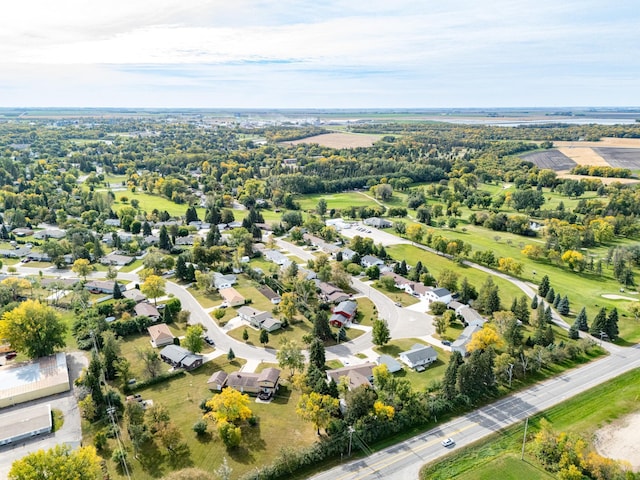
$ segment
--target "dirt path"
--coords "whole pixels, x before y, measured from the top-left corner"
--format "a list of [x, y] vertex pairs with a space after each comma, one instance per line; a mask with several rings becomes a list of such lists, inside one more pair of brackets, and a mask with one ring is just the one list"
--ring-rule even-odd
[[640, 470], [640, 413], [635, 413], [610, 424], [596, 432], [594, 444], [597, 451], [603, 456], [617, 460], [629, 461], [634, 471]]

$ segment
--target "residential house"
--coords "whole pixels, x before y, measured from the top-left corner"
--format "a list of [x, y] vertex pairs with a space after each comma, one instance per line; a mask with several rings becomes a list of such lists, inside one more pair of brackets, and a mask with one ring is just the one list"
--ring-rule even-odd
[[147, 329], [149, 334], [151, 338], [151, 344], [154, 348], [158, 348], [164, 346], [173, 344], [175, 338], [173, 334], [165, 323], [149, 326]]
[[[114, 288], [116, 281], [109, 281], [93, 280], [85, 283], [84, 288], [95, 294], [103, 293], [106, 294], [113, 294]], [[124, 286], [119, 283], [121, 290], [124, 290]]]
[[326, 253], [331, 255], [335, 255], [340, 249], [337, 245], [327, 242], [323, 239], [314, 235], [307, 233], [303, 234], [303, 239], [309, 244], [317, 248]]
[[226, 306], [230, 307], [234, 307], [244, 305], [245, 299], [236, 289], [232, 287], [224, 288], [219, 290], [220, 295], [221, 295]]
[[138, 289], [133, 289], [122, 292], [123, 297], [134, 301], [137, 303], [139, 303], [144, 301], [148, 298]]
[[348, 300], [342, 302], [335, 307], [332, 315], [329, 320], [330, 324], [336, 327], [341, 327], [353, 321], [356, 315], [357, 311], [357, 302]]
[[268, 249], [263, 251], [263, 256], [269, 260], [283, 267], [288, 267], [292, 262], [287, 256], [276, 250]]
[[281, 296], [278, 294], [272, 289], [267, 285], [261, 285], [258, 289], [259, 292], [268, 299], [271, 303], [275, 305], [279, 304], [281, 300]]
[[41, 252], [30, 251], [26, 256], [26, 257], [29, 261], [40, 262], [50, 262], [51, 258], [48, 254]]
[[361, 260], [361, 264], [364, 268], [368, 268], [373, 266], [377, 266], [379, 267], [384, 265], [384, 261], [372, 255], [365, 255]]
[[385, 365], [390, 373], [395, 373], [399, 371], [403, 368], [401, 364], [389, 355], [380, 355], [376, 361], [377, 365]]
[[456, 314], [463, 319], [464, 323], [468, 326], [473, 326], [482, 327], [487, 321], [481, 314], [471, 307], [467, 305], [464, 305], [455, 310]]
[[227, 376], [225, 387], [233, 388], [243, 393], [248, 393], [257, 394], [264, 393], [271, 396], [278, 390], [281, 371], [273, 367], [264, 369], [261, 373], [239, 372], [233, 372]]
[[176, 237], [175, 241], [175, 245], [178, 246], [191, 246], [195, 244], [197, 240], [201, 240], [199, 236], [192, 235], [189, 235], [181, 237]]
[[17, 237], [23, 237], [27, 236], [32, 235], [35, 233], [32, 229], [24, 227], [19, 227], [14, 229], [10, 232]]
[[329, 283], [324, 282], [320, 282], [318, 286], [320, 290], [320, 295], [322, 298], [324, 300], [331, 303], [339, 303], [347, 300], [351, 297], [341, 289]]
[[396, 288], [403, 290], [410, 295], [418, 297], [422, 299], [426, 298], [426, 293], [430, 290], [429, 287], [424, 286], [421, 282], [412, 281], [392, 271], [382, 273], [382, 276], [386, 276], [390, 277], [394, 279], [394, 284]]
[[113, 219], [109, 218], [104, 221], [104, 225], [112, 227], [120, 227], [121, 225], [120, 219], [116, 218], [117, 219]]
[[220, 289], [229, 288], [237, 282], [237, 276], [232, 274], [225, 275], [219, 272], [213, 272], [213, 279], [214, 287], [219, 290]]
[[373, 385], [373, 369], [376, 365], [370, 362], [356, 365], [352, 365], [335, 369], [327, 370], [326, 373], [328, 381], [332, 380], [337, 384], [339, 384], [342, 377], [346, 377], [347, 381], [348, 389], [352, 390], [363, 385], [370, 387]]
[[145, 302], [141, 302], [134, 306], [134, 310], [137, 316], [146, 316], [150, 318], [154, 321], [160, 320], [160, 314], [157, 308], [153, 305], [149, 303]]
[[210, 390], [214, 390], [221, 391], [225, 387], [228, 376], [228, 374], [222, 370], [214, 372], [208, 380], [207, 385]]
[[65, 237], [66, 233], [64, 230], [58, 229], [49, 228], [37, 231], [33, 235], [34, 239], [45, 240], [51, 238], [56, 239], [60, 239]]
[[427, 366], [437, 360], [437, 353], [433, 347], [420, 344], [414, 344], [409, 351], [400, 352], [399, 359], [408, 366], [418, 371], [422, 371]]
[[238, 314], [241, 319], [250, 323], [253, 327], [271, 332], [281, 328], [282, 324], [277, 320], [273, 318], [271, 312], [261, 311], [249, 306], [244, 306], [238, 309]]
[[468, 353], [467, 350], [467, 346], [471, 339], [473, 334], [481, 330], [482, 328], [478, 326], [470, 325], [465, 328], [457, 339], [453, 343], [451, 347], [451, 351], [456, 351], [460, 353], [464, 356]]
[[186, 370], [192, 370], [202, 365], [203, 361], [203, 356], [192, 352], [182, 347], [175, 345], [167, 345], [161, 350], [160, 355], [163, 361], [167, 362], [175, 368], [182, 368]]
[[452, 293], [448, 289], [441, 287], [437, 288], [429, 288], [425, 293], [424, 298], [430, 302], [434, 301], [438, 301], [444, 303], [448, 305], [452, 299]]
[[25, 257], [31, 251], [31, 247], [18, 247], [14, 249], [0, 249], [0, 256], [7, 258], [21, 258]]
[[115, 253], [113, 252], [105, 256], [100, 259], [100, 263], [104, 265], [120, 266], [124, 266], [132, 263], [135, 259], [134, 257]]
[[380, 229], [393, 227], [393, 222], [390, 221], [382, 218], [376, 217], [371, 217], [364, 220], [363, 223], [368, 226], [374, 227]]
[[345, 248], [341, 250], [343, 260], [347, 261], [351, 261], [354, 257], [356, 254], [356, 252], [348, 248]]

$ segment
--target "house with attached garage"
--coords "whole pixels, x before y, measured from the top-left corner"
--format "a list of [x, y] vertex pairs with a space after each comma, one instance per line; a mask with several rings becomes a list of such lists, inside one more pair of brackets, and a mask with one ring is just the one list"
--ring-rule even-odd
[[452, 293], [448, 289], [441, 287], [437, 288], [427, 288], [423, 298], [429, 301], [429, 302], [434, 301], [438, 301], [446, 304], [447, 306], [451, 302], [452, 298]]
[[339, 328], [350, 323], [355, 319], [357, 311], [357, 302], [348, 300], [340, 303], [334, 308], [331, 316], [329, 322], [333, 326]]
[[161, 350], [160, 355], [161, 359], [175, 368], [182, 368], [186, 370], [192, 370], [202, 365], [203, 361], [203, 356], [194, 353], [182, 347], [175, 345], [167, 345]]
[[372, 255], [365, 255], [361, 260], [361, 266], [365, 268], [370, 268], [368, 267], [376, 266], [380, 267], [384, 265], [384, 261]]
[[411, 368], [415, 369], [417, 371], [423, 371], [425, 367], [437, 360], [437, 353], [433, 347], [420, 344], [414, 344], [411, 349], [400, 353], [399, 357], [401, 361]]
[[471, 325], [466, 327], [457, 339], [452, 343], [451, 348], [452, 352], [455, 351], [459, 352], [462, 356], [466, 356], [468, 352], [467, 350], [467, 346], [471, 340], [473, 335], [474, 334], [482, 329], [482, 327]]
[[175, 338], [173, 334], [169, 328], [165, 323], [149, 326], [147, 329], [149, 334], [151, 338], [151, 345], [155, 348], [173, 344]]
[[[227, 376], [224, 386], [240, 391], [241, 393], [260, 394], [265, 394], [272, 397], [278, 389], [281, 371], [272, 367], [264, 369], [261, 373], [239, 372], [233, 372]], [[214, 380], [220, 381], [222, 376]]]
[[328, 381], [333, 380], [336, 384], [340, 383], [342, 377], [346, 378], [348, 389], [352, 390], [363, 385], [371, 387], [373, 383], [373, 369], [376, 365], [370, 362], [360, 364], [347, 366], [335, 369], [327, 370], [326, 373]]
[[249, 306], [244, 306], [238, 309], [238, 315], [241, 319], [246, 321], [255, 328], [262, 329], [271, 332], [281, 328], [281, 322], [273, 318], [271, 312], [261, 311]]
[[226, 288], [220, 288], [219, 293], [228, 307], [234, 307], [244, 305], [245, 299], [236, 289], [232, 287]]

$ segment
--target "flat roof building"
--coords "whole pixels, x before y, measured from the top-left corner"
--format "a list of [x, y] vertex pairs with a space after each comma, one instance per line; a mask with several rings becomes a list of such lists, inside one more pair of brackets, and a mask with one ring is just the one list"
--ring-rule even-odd
[[19, 364], [0, 367], [0, 408], [10, 406], [70, 390], [70, 384], [65, 353], [58, 353], [50, 356]]
[[29, 438], [44, 434], [49, 434], [52, 430], [52, 419], [51, 406], [47, 404], [32, 407], [24, 408], [0, 414], [0, 446], [16, 443]]

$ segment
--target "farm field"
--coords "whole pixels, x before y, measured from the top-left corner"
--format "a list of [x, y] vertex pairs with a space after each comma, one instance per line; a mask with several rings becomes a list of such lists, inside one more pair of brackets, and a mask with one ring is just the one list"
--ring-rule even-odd
[[[485, 440], [451, 454], [435, 463], [426, 465], [421, 471], [420, 479], [439, 480], [449, 479], [468, 480], [482, 478], [516, 478], [524, 480], [534, 480], [544, 478], [555, 478], [544, 471], [527, 447], [524, 462], [519, 459], [524, 431], [524, 424], [518, 424], [493, 435]], [[640, 393], [640, 371], [635, 370], [594, 388], [555, 407], [529, 419], [528, 442], [538, 430], [542, 417], [550, 422], [555, 430], [578, 434], [590, 442], [597, 430], [626, 415], [637, 412], [637, 398]], [[513, 472], [519, 472], [518, 477], [508, 477]]]
[[368, 134], [360, 134], [350, 133], [337, 132], [333, 133], [328, 133], [288, 142], [281, 142], [284, 143], [293, 145], [302, 144], [309, 144], [316, 143], [322, 146], [333, 148], [346, 148], [369, 147], [382, 138], [382, 135]]
[[569, 170], [577, 165], [577, 163], [569, 157], [562, 153], [556, 149], [549, 150], [540, 150], [520, 157], [522, 160], [531, 162], [542, 169], [550, 169], [556, 171]]

